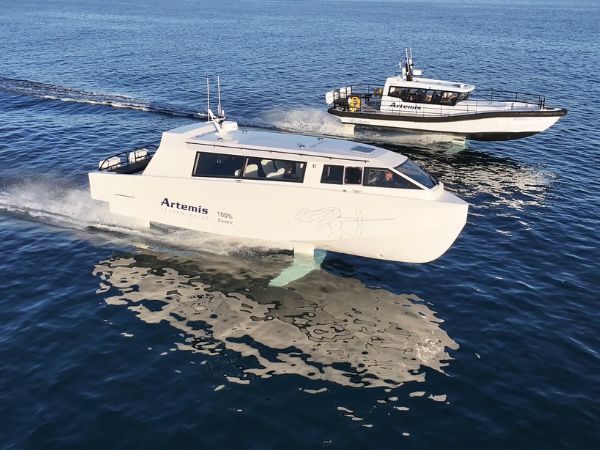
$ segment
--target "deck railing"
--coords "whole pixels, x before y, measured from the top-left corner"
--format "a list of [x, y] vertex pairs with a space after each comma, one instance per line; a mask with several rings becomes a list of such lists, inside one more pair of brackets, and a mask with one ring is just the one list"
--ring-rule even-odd
[[[490, 102], [506, 103], [507, 109], [522, 111], [538, 110], [546, 107], [545, 97], [534, 94], [498, 90], [478, 91], [475, 95], [480, 98], [471, 98], [458, 102], [454, 105], [444, 105], [436, 103], [419, 102], [421, 103], [403, 102], [402, 100], [388, 97], [383, 104], [385, 110], [381, 112], [383, 88], [379, 85], [370, 84], [362, 85], [349, 85], [334, 91], [334, 108], [356, 112], [371, 113], [375, 114], [379, 113], [418, 116], [448, 116], [460, 114], [467, 114], [497, 111], [498, 105], [490, 105]], [[394, 103], [405, 108], [395, 109]], [[357, 103], [352, 97], [357, 97], [361, 100]], [[385, 108], [391, 106], [392, 110]]]
[[477, 94], [490, 101], [511, 102], [516, 102], [536, 105], [539, 109], [545, 107], [545, 97], [537, 94], [517, 92], [510, 91], [496, 90], [478, 90]]
[[155, 144], [150, 144], [131, 150], [118, 153], [110, 156], [101, 161], [100, 161], [98, 170], [126, 174], [130, 174], [137, 173], [144, 170], [154, 155], [158, 146]]

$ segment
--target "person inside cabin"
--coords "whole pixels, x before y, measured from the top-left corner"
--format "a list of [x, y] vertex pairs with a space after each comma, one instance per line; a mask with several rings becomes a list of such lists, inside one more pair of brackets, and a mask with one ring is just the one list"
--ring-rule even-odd
[[283, 179], [294, 179], [296, 178], [295, 171], [294, 163], [288, 161], [285, 163], [285, 167], [283, 175]]
[[442, 94], [440, 101], [440, 104], [445, 105], [449, 104], [448, 103], [448, 92], [444, 91]]
[[385, 187], [397, 187], [398, 183], [395, 179], [394, 175], [390, 170], [386, 170], [384, 174], [383, 178], [380, 182], [380, 186]]

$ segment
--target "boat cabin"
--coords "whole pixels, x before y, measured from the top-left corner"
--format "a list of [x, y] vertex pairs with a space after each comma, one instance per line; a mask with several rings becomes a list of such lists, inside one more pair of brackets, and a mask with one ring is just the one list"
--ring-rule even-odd
[[335, 139], [300, 135], [253, 129], [237, 129], [223, 134], [212, 132], [195, 137], [187, 141], [188, 149], [195, 152], [192, 173], [192, 177], [223, 178], [269, 183], [294, 183], [327, 188], [337, 187], [343, 189], [362, 187], [367, 188], [386, 188], [408, 190], [427, 190], [435, 187], [438, 183], [436, 179], [425, 172], [405, 156], [370, 145]]
[[387, 79], [383, 92], [383, 96], [387, 96], [391, 99], [409, 103], [422, 103], [426, 104], [454, 106], [459, 102], [468, 99], [470, 92], [474, 90], [475, 86], [467, 84], [450, 82], [440, 80], [421, 78], [413, 78], [411, 82], [401, 77], [391, 77]]
[[[211, 124], [202, 128], [186, 126], [165, 132], [158, 152], [148, 158], [145, 167], [137, 166], [139, 172], [143, 171], [143, 175], [230, 180], [239, 182], [301, 184], [307, 187], [318, 187], [330, 189], [387, 189], [420, 191], [433, 189], [439, 184], [435, 177], [428, 174], [405, 156], [371, 145], [336, 139], [299, 135], [254, 129], [238, 129], [235, 122], [230, 131], [218, 133]], [[120, 165], [117, 171], [131, 173], [126, 166]], [[100, 170], [111, 170], [101, 166]]]

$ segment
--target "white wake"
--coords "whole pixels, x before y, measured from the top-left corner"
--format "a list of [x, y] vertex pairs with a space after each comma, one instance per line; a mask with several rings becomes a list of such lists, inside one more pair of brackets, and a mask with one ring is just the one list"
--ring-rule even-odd
[[57, 180], [22, 180], [11, 184], [0, 187], [0, 214], [16, 217], [20, 219], [44, 224], [59, 228], [79, 231], [93, 236], [104, 235], [111, 241], [118, 240], [125, 244], [148, 248], [169, 249], [225, 255], [280, 251], [289, 247], [283, 243], [269, 244], [243, 239], [224, 237], [192, 230], [186, 230], [160, 226], [148, 228], [141, 225], [137, 220], [111, 213], [107, 203], [91, 199], [87, 186], [71, 186], [62, 184]]

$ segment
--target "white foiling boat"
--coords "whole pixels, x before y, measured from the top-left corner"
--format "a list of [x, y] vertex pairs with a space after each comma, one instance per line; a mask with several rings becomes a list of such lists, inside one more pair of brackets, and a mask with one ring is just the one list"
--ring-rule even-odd
[[412, 53], [409, 48], [401, 65], [401, 75], [387, 78], [384, 87], [365, 85], [350, 85], [326, 93], [325, 98], [327, 104], [331, 105], [327, 112], [338, 117], [351, 133], [355, 126], [388, 130], [428, 133], [443, 133], [474, 140], [509, 140], [533, 135], [549, 128], [567, 113], [567, 109], [546, 107], [545, 97], [512, 92], [492, 91], [484, 94], [481, 99], [470, 99], [475, 86], [468, 84], [418, 77], [422, 72], [413, 68]]
[[441, 256], [453, 243], [466, 223], [468, 204], [445, 190], [443, 185], [405, 156], [373, 146], [349, 141], [238, 127], [237, 122], [225, 121], [222, 113], [216, 117], [208, 110], [213, 123], [187, 125], [164, 132], [157, 151], [145, 148], [110, 157], [100, 162], [99, 171], [88, 174], [92, 199], [108, 202], [111, 212], [136, 218], [144, 225], [155, 223], [221, 235], [285, 244], [302, 254], [312, 253], [315, 248], [379, 259], [416, 263], [429, 262]]

